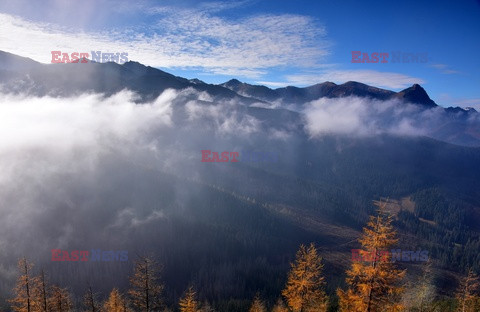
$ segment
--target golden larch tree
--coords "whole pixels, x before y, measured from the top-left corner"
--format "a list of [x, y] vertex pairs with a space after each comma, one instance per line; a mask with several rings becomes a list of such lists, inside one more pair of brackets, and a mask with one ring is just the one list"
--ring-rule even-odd
[[50, 287], [50, 298], [47, 300], [49, 301], [51, 306], [50, 309], [51, 312], [68, 312], [73, 310], [73, 305], [70, 294], [67, 290], [67, 289], [59, 287], [55, 285], [54, 285]]
[[182, 312], [196, 312], [199, 310], [199, 306], [198, 302], [196, 298], [196, 293], [193, 287], [191, 285], [186, 291], [182, 298], [181, 298], [179, 302], [180, 310]]
[[34, 279], [33, 287], [32, 291], [33, 295], [33, 311], [37, 312], [46, 312], [50, 311], [49, 299], [50, 295], [49, 287], [47, 283], [45, 273], [43, 269], [42, 269], [39, 276]]
[[290, 309], [294, 312], [319, 312], [326, 311], [328, 306], [328, 298], [324, 290], [325, 280], [322, 274], [323, 268], [322, 259], [318, 254], [316, 247], [312, 243], [308, 248], [303, 245], [301, 245], [297, 253], [295, 262], [291, 264], [291, 269], [289, 273], [286, 286], [282, 293], [285, 298]]
[[134, 273], [130, 278], [131, 289], [128, 292], [131, 298], [133, 306], [136, 311], [147, 312], [160, 310], [162, 306], [162, 302], [161, 297], [164, 286], [161, 284], [159, 276], [160, 272], [160, 267], [152, 257], [143, 256], [138, 258], [135, 262]]
[[369, 221], [363, 230], [363, 234], [359, 240], [362, 247], [360, 253], [362, 260], [353, 262], [350, 269], [346, 272], [347, 276], [346, 280], [348, 287], [347, 291], [339, 290], [337, 292], [339, 299], [340, 311], [345, 312], [368, 312], [391, 311], [403, 311], [403, 306], [399, 303], [403, 289], [400, 284], [406, 272], [397, 269], [392, 261], [390, 252], [386, 252], [397, 242], [396, 233], [392, 225], [393, 217], [386, 210], [386, 204], [380, 203], [376, 216], [371, 216]]
[[258, 293], [254, 298], [254, 299], [251, 306], [249, 310], [249, 312], [266, 312], [266, 308], [264, 303], [261, 299]]
[[125, 299], [117, 288], [114, 288], [110, 293], [108, 298], [105, 302], [103, 306], [103, 311], [108, 312], [122, 312], [129, 311], [127, 307], [127, 304]]
[[25, 257], [19, 260], [18, 264], [18, 268], [20, 272], [20, 276], [18, 277], [16, 285], [14, 289], [15, 297], [9, 301], [11, 305], [12, 310], [16, 312], [33, 312], [32, 300], [33, 302], [33, 292], [32, 290], [34, 282], [34, 278], [32, 277], [32, 273], [33, 263], [29, 262]]
[[288, 309], [282, 299], [283, 298], [279, 298], [272, 309], [272, 312], [288, 312]]
[[457, 312], [476, 312], [480, 311], [480, 298], [478, 293], [480, 286], [478, 275], [474, 274], [473, 269], [469, 269], [468, 273], [466, 277], [462, 278], [456, 292], [457, 306]]

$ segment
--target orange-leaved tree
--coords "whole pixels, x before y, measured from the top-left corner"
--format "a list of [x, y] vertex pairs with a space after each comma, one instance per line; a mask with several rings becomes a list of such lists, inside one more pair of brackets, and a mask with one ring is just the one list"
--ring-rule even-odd
[[192, 285], [186, 291], [184, 295], [180, 300], [179, 304], [181, 312], [196, 312], [199, 310], [199, 306], [198, 302], [196, 298], [196, 293]]
[[346, 272], [348, 289], [345, 291], [339, 289], [337, 292], [339, 299], [340, 311], [345, 312], [367, 312], [390, 311], [402, 311], [404, 307], [399, 303], [403, 289], [400, 283], [406, 272], [396, 268], [388, 251], [390, 247], [397, 243], [396, 232], [392, 225], [393, 217], [386, 211], [386, 203], [380, 203], [376, 216], [371, 216], [369, 221], [363, 230], [363, 234], [359, 240], [362, 247], [360, 253], [362, 260], [353, 262], [350, 269]]
[[114, 288], [110, 293], [109, 297], [108, 298], [105, 302], [103, 306], [103, 310], [106, 312], [127, 312], [131, 311], [131, 310], [127, 308], [127, 301], [117, 288]]
[[288, 308], [286, 307], [284, 302], [283, 302], [282, 298], [279, 298], [275, 304], [272, 309], [272, 312], [288, 312]]
[[33, 284], [32, 291], [33, 301], [32, 305], [33, 309], [32, 311], [39, 312], [49, 312], [51, 309], [49, 301], [50, 293], [50, 288], [47, 283], [45, 271], [42, 269], [40, 274], [41, 275], [33, 279]]
[[48, 300], [51, 304], [50, 312], [66, 312], [73, 311], [73, 303], [70, 295], [67, 289], [63, 288], [54, 285], [50, 287], [51, 296]]
[[264, 303], [261, 299], [258, 293], [257, 293], [255, 297], [249, 310], [249, 312], [266, 312], [266, 308]]
[[285, 298], [290, 309], [294, 312], [319, 312], [326, 311], [328, 306], [328, 298], [324, 290], [325, 280], [322, 274], [323, 268], [322, 259], [318, 254], [317, 250], [313, 242], [308, 248], [303, 245], [301, 245], [297, 253], [295, 262], [291, 264], [291, 269], [289, 273], [286, 286], [282, 293]]
[[135, 261], [134, 274], [130, 278], [131, 289], [128, 292], [131, 298], [132, 304], [135, 310], [144, 312], [157, 311], [162, 308], [162, 300], [161, 295], [164, 287], [160, 280], [160, 276], [159, 276], [161, 268], [159, 264], [155, 261], [153, 257], [141, 256]]
[[15, 297], [9, 301], [12, 305], [12, 310], [16, 312], [29, 312], [33, 311], [33, 290], [34, 279], [32, 276], [32, 272], [33, 264], [24, 257], [19, 260], [18, 264], [18, 268], [20, 272], [15, 289], [14, 288]]

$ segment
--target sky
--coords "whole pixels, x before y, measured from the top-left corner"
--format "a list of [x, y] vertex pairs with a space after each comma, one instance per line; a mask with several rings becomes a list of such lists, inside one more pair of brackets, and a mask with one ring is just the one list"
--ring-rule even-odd
[[[209, 83], [221, 83], [233, 78], [253, 84], [261, 84], [274, 88], [292, 85], [301, 87], [328, 81], [342, 83], [353, 80], [399, 92], [415, 83], [422, 85], [436, 103], [443, 106], [480, 107], [480, 0], [444, 1], [406, 1], [396, 2], [374, 1], [207, 1], [93, 1], [47, 0], [43, 1], [1, 0], [0, 5], [0, 49], [45, 63], [51, 63], [51, 51], [74, 52], [127, 52], [129, 59], [187, 78], [198, 78]], [[360, 51], [359, 59], [371, 59], [374, 53], [389, 53], [385, 63], [352, 63], [352, 51]]]

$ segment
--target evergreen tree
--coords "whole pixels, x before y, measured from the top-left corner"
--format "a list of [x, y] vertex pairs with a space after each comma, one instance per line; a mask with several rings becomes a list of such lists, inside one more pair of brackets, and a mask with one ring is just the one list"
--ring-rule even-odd
[[340, 311], [345, 312], [368, 312], [391, 311], [402, 311], [403, 307], [399, 302], [403, 289], [399, 284], [405, 275], [405, 271], [397, 270], [391, 260], [391, 255], [388, 251], [393, 245], [397, 243], [396, 232], [391, 224], [393, 220], [391, 215], [386, 212], [385, 208], [385, 204], [380, 204], [377, 216], [371, 216], [367, 225], [363, 230], [363, 235], [359, 240], [363, 249], [360, 253], [364, 261], [356, 261], [352, 263], [351, 267], [347, 272], [347, 283], [349, 287], [347, 291], [339, 290], [337, 292], [339, 297]]
[[307, 248], [302, 244], [296, 255], [295, 263], [292, 263], [286, 286], [282, 293], [285, 298], [290, 309], [294, 312], [317, 312], [326, 311], [328, 304], [328, 298], [324, 290], [325, 281], [322, 275], [323, 268], [322, 259], [318, 254], [313, 243]]

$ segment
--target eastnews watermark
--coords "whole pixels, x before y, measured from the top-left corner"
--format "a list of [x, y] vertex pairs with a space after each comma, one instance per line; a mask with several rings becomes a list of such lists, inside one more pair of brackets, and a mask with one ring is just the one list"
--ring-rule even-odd
[[128, 52], [106, 53], [100, 51], [91, 51], [91, 53], [85, 52], [76, 52], [68, 53], [60, 51], [51, 51], [51, 57], [52, 55], [51, 63], [87, 63], [91, 61], [99, 63], [114, 62], [121, 64], [128, 62]]
[[429, 258], [427, 250], [416, 250], [418, 251], [397, 249], [387, 250], [367, 251], [359, 249], [351, 249], [352, 257], [352, 261], [359, 262], [361, 261], [366, 262], [372, 262], [376, 261], [385, 262], [426, 262]]
[[279, 162], [279, 154], [275, 152], [267, 151], [249, 151], [233, 152], [225, 151], [221, 152], [217, 152], [209, 150], [201, 150], [202, 157], [201, 160], [203, 162], [238, 162], [261, 163], [275, 163]]
[[124, 250], [107, 250], [105, 251], [100, 249], [84, 250], [78, 250], [70, 251], [58, 249], [51, 249], [52, 256], [51, 261], [68, 261], [75, 262], [79, 261], [104, 262], [108, 262], [117, 261], [124, 262], [128, 261], [128, 251]]
[[420, 52], [412, 52], [394, 51], [390, 53], [384, 52], [373, 52], [373, 53], [358, 51], [351, 51], [352, 56], [351, 63], [426, 63], [432, 60], [428, 55], [428, 53]]

